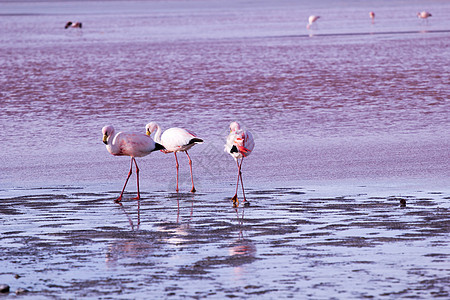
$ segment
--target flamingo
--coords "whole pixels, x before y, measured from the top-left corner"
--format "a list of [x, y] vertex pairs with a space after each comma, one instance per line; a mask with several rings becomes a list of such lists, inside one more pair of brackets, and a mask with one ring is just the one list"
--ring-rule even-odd
[[116, 133], [114, 127], [110, 125], [102, 127], [103, 141], [106, 145], [108, 152], [115, 156], [131, 156], [131, 163], [129, 173], [119, 197], [114, 201], [118, 203], [122, 200], [123, 194], [128, 181], [132, 173], [133, 161], [136, 167], [137, 185], [137, 195], [136, 200], [140, 200], [139, 179], [139, 169], [135, 157], [142, 157], [147, 155], [154, 151], [164, 149], [164, 147], [158, 143], [155, 142], [145, 134], [138, 133], [120, 132]]
[[428, 24], [428, 18], [432, 16], [432, 14], [426, 11], [422, 11], [422, 12], [417, 13], [417, 16], [419, 19], [426, 20], [426, 24]]
[[309, 16], [308, 20], [307, 29], [310, 29], [314, 22], [315, 22], [321, 17], [319, 16], [312, 15], [310, 16]]
[[372, 24], [373, 23], [375, 18], [375, 14], [372, 10], [371, 12], [370, 10], [369, 15], [372, 20]]
[[176, 178], [177, 182], [176, 189], [177, 193], [179, 190], [178, 186], [179, 170], [179, 165], [177, 157], [177, 152], [185, 152], [187, 156], [189, 161], [191, 177], [192, 187], [191, 192], [196, 192], [194, 185], [193, 175], [192, 168], [192, 161], [187, 151], [196, 144], [200, 144], [203, 143], [203, 139], [199, 138], [193, 133], [183, 128], [173, 127], [165, 130], [163, 134], [160, 127], [156, 122], [151, 122], [146, 125], [146, 134], [149, 136], [156, 131], [154, 138], [156, 142], [162, 144], [165, 149], [161, 150], [165, 153], [174, 153], [176, 162], [176, 166], [177, 174]]
[[76, 22], [74, 23], [70, 21], [66, 23], [65, 28], [66, 29], [70, 27], [73, 28], [80, 28], [81, 30], [82, 26], [82, 23], [80, 22]]
[[[244, 186], [243, 184], [241, 168], [244, 157], [249, 156], [253, 150], [255, 143], [252, 134], [248, 130], [241, 130], [239, 122], [232, 122], [230, 125], [230, 130], [225, 147], [225, 152], [229, 153], [235, 160], [237, 165], [238, 171], [238, 175], [235, 195], [231, 199], [235, 207], [239, 205], [237, 195], [239, 184], [240, 179], [241, 183], [244, 201], [244, 206], [249, 206], [249, 202], [246, 200]], [[241, 160], [239, 164], [239, 159]]]
[[426, 11], [422, 11], [422, 12], [417, 13], [417, 17], [421, 19], [427, 19], [427, 18], [432, 16], [432, 14]]

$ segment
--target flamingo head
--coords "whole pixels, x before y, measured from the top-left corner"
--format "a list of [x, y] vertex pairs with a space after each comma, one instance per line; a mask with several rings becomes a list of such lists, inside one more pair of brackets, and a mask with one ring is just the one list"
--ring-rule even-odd
[[230, 132], [231, 132], [235, 131], [240, 130], [240, 126], [238, 122], [235, 121], [231, 123], [230, 126]]
[[66, 23], [65, 28], [66, 29], [72, 25], [73, 23], [69, 21], [69, 22]]
[[113, 126], [109, 125], [102, 127], [103, 141], [103, 143], [106, 144], [108, 144], [108, 138], [114, 134], [114, 130]]
[[158, 126], [156, 122], [151, 122], [146, 125], [146, 134], [149, 136], [154, 132], [157, 130]]

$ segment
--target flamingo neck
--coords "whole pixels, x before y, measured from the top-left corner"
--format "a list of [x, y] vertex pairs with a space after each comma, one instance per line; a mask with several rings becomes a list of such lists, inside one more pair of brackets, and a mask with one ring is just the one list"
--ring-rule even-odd
[[160, 144], [162, 144], [161, 141], [161, 137], [162, 131], [159, 125], [157, 124], [156, 123], [156, 127], [157, 129], [154, 137], [154, 141]]
[[117, 138], [118, 134], [116, 132], [112, 132], [110, 136], [108, 137], [107, 142], [108, 142], [106, 146], [107, 146], [107, 148], [111, 154], [115, 155], [119, 152], [119, 147], [117, 142]]

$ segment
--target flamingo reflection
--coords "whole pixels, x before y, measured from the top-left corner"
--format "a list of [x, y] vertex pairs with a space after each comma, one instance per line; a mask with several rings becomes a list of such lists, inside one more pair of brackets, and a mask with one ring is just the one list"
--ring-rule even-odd
[[[163, 232], [167, 234], [164, 241], [176, 248], [180, 247], [188, 241], [188, 237], [190, 232], [190, 223], [192, 220], [194, 208], [193, 194], [189, 193], [175, 193], [169, 195], [169, 198], [176, 198], [177, 202], [177, 210], [176, 221], [175, 223], [171, 222], [158, 227], [158, 232]], [[190, 201], [190, 209], [189, 214], [187, 217], [180, 215], [180, 211], [184, 208], [180, 204], [180, 200], [186, 200]], [[186, 221], [182, 220], [186, 217]]]
[[236, 265], [233, 269], [234, 274], [238, 277], [245, 273], [245, 265], [255, 259], [257, 250], [255, 244], [249, 239], [244, 237], [244, 219], [245, 207], [241, 207], [241, 215], [239, 215], [239, 208], [234, 208], [237, 216], [237, 221], [240, 228], [238, 233], [238, 237], [235, 241], [231, 243], [228, 249], [228, 255], [233, 258], [237, 260], [241, 260], [242, 263]]
[[125, 209], [122, 203], [123, 202], [116, 202], [124, 213], [128, 219], [130, 226], [132, 231], [139, 230], [140, 222], [140, 200], [137, 200], [137, 219], [136, 226], [134, 226], [134, 223], [130, 215]]

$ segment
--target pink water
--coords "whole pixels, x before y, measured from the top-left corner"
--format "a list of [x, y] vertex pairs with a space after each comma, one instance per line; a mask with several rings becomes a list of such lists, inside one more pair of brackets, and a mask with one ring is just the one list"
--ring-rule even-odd
[[[41, 190], [50, 190], [54, 202], [60, 197], [69, 199], [80, 190], [86, 192], [85, 201], [104, 200], [108, 203], [121, 188], [128, 170], [129, 159], [110, 156], [102, 143], [101, 128], [109, 123], [119, 130], [144, 132], [145, 123], [156, 121], [164, 128], [179, 126], [192, 130], [206, 142], [191, 149], [197, 188], [200, 193], [195, 203], [221, 202], [229, 210], [228, 198], [233, 192], [236, 164], [222, 151], [229, 122], [238, 120], [255, 135], [256, 148], [244, 165], [244, 177], [255, 204], [270, 215], [270, 205], [284, 198], [288, 212], [296, 202], [294, 194], [272, 193], [272, 189], [294, 188], [306, 193], [305, 203], [316, 197], [336, 197], [364, 193], [369, 197], [386, 197], [402, 194], [417, 198], [434, 193], [432, 199], [448, 209], [449, 150], [450, 74], [450, 3], [445, 1], [378, 1], [373, 6], [367, 1], [354, 1], [338, 4], [333, 1], [117, 1], [74, 1], [63, 3], [48, 1], [1, 1], [0, 6], [0, 136], [3, 146], [0, 155], [0, 198], [37, 197]], [[175, 170], [172, 156], [154, 153], [138, 161], [141, 168], [141, 190], [151, 198], [174, 190]], [[23, 230], [29, 219], [13, 222], [4, 215], [5, 231]], [[187, 161], [181, 158], [182, 185], [187, 191], [189, 186]], [[309, 14], [322, 15], [317, 27], [310, 31], [305, 28]], [[416, 12], [427, 9], [434, 15], [427, 22], [416, 19]], [[83, 29], [63, 29], [68, 20], [83, 22]], [[98, 222], [88, 213], [78, 217], [92, 227]], [[295, 222], [291, 214], [279, 209], [280, 218]], [[362, 288], [353, 295], [378, 295]], [[200, 216], [208, 216], [212, 208], [207, 206], [200, 210]], [[373, 25], [367, 13], [375, 10], [376, 18]], [[195, 249], [196, 255], [205, 254], [212, 249]], [[111, 226], [128, 227], [113, 218]], [[336, 216], [332, 213], [321, 224], [326, 224]], [[154, 216], [149, 205], [143, 214]], [[267, 297], [287, 296], [268, 292]], [[127, 190], [136, 191], [133, 180]], [[269, 245], [261, 244], [258, 251], [264, 251]], [[281, 290], [289, 290], [281, 279]], [[120, 211], [115, 217], [121, 219], [125, 217]], [[249, 228], [247, 236], [256, 237]], [[218, 283], [209, 280], [210, 288]], [[155, 229], [148, 224], [147, 233]], [[259, 191], [267, 196], [259, 199]], [[305, 247], [298, 241], [295, 247]], [[329, 271], [322, 270], [319, 278]]]

